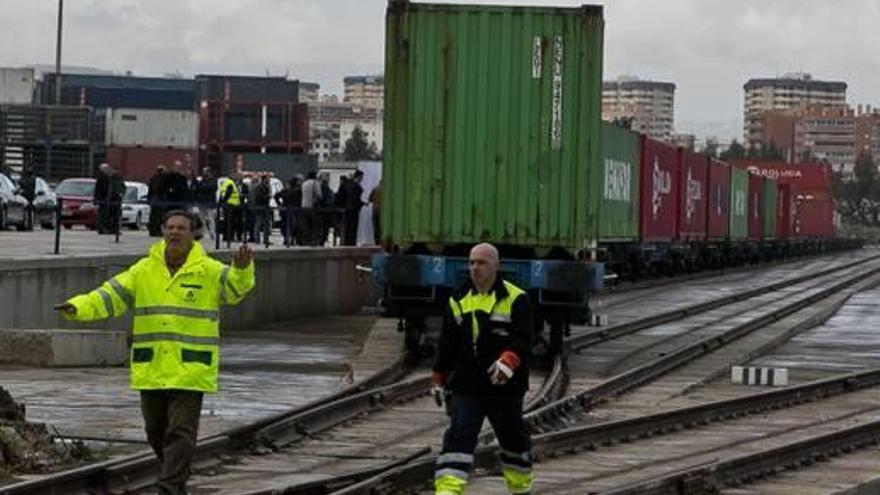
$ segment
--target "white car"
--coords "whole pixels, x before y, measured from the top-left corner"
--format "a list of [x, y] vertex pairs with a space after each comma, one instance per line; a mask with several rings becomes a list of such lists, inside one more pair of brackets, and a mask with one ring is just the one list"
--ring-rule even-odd
[[150, 207], [147, 200], [148, 192], [148, 186], [140, 182], [125, 181], [126, 191], [122, 200], [122, 205], [121, 224], [129, 227], [134, 230], [139, 230], [149, 222], [150, 212]]

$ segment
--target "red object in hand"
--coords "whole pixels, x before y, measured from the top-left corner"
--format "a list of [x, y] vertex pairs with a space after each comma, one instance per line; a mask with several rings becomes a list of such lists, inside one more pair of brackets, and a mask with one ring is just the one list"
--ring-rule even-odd
[[432, 374], [432, 382], [436, 385], [441, 387], [445, 385], [445, 377], [443, 373], [435, 371], [433, 371]]
[[512, 351], [503, 351], [500, 357], [500, 360], [511, 369], [516, 369], [520, 365], [521, 361], [520, 357], [516, 353]]

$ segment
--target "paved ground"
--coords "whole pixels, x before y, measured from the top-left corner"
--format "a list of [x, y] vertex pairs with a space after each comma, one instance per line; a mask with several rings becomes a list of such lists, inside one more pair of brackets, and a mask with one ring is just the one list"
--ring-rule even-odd
[[[318, 319], [288, 321], [264, 326], [250, 332], [223, 336], [221, 347], [220, 393], [205, 398], [200, 435], [205, 436], [324, 397], [353, 382], [355, 361], [377, 320], [373, 317], [355, 316], [337, 316]], [[130, 442], [143, 449], [144, 436], [137, 392], [128, 389], [128, 368], [38, 368], [0, 367], [0, 384], [25, 406], [28, 420], [49, 423], [63, 435], [104, 438]], [[378, 325], [378, 331], [393, 329], [393, 325]]]
[[[75, 226], [73, 229], [62, 229], [60, 240], [60, 255], [54, 255], [55, 231], [38, 229], [30, 232], [0, 231], [0, 259], [33, 259], [66, 257], [86, 255], [117, 254], [144, 254], [148, 246], [160, 238], [150, 238], [146, 230], [139, 231], [125, 230], [121, 232], [118, 244], [114, 235], [99, 235], [94, 231]], [[269, 249], [317, 249], [313, 247], [303, 247], [285, 248], [281, 235], [276, 231], [269, 239], [273, 244], [267, 248], [261, 244], [253, 246], [258, 250]], [[201, 242], [208, 251], [215, 251], [215, 244], [213, 240], [206, 238]], [[234, 243], [230, 245], [234, 250], [240, 244]], [[226, 244], [221, 242], [221, 250], [226, 249]]]

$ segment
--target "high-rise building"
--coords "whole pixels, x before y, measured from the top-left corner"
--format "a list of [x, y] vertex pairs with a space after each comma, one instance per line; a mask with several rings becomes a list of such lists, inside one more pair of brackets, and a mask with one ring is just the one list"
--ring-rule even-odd
[[814, 80], [809, 73], [791, 73], [778, 78], [760, 79], [750, 79], [744, 86], [744, 144], [747, 149], [759, 149], [765, 142], [763, 126], [764, 122], [763, 117], [764, 113], [773, 110], [785, 110], [803, 105], [846, 108], [846, 94], [847, 84], [843, 82]]
[[344, 146], [345, 141], [350, 138], [351, 132], [354, 126], [360, 124], [363, 130], [368, 128], [375, 133], [370, 139], [376, 141], [381, 150], [381, 130], [376, 136], [375, 132], [376, 126], [381, 127], [382, 112], [379, 108], [362, 106], [346, 102], [338, 102], [335, 98], [327, 97], [318, 102], [309, 104], [309, 114], [311, 153], [317, 155], [320, 162], [334, 159], [336, 154], [340, 153]]
[[384, 108], [384, 76], [348, 76], [343, 79], [344, 87], [344, 94], [343, 101], [352, 104], [381, 109]]
[[657, 139], [668, 141], [672, 138], [674, 127], [674, 102], [675, 84], [666, 82], [648, 81], [630, 77], [622, 77], [615, 81], [607, 81], [603, 83], [602, 98], [602, 120], [610, 121], [621, 119], [628, 119], [632, 121], [631, 129]]
[[299, 103], [317, 103], [319, 100], [320, 85], [317, 83], [299, 81]]
[[782, 154], [784, 159], [789, 162], [825, 161], [831, 164], [835, 171], [841, 171], [847, 174], [851, 173], [860, 153], [870, 153], [876, 162], [880, 156], [880, 113], [860, 105], [855, 109], [848, 107], [809, 105], [801, 105], [794, 108], [764, 112], [762, 120], [763, 136], [762, 146], [777, 148]]

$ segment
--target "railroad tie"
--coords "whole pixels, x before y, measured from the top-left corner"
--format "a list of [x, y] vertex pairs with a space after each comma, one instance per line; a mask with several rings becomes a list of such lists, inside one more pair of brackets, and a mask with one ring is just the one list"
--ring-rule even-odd
[[758, 385], [775, 386], [788, 386], [788, 368], [758, 367], [731, 366], [731, 379], [734, 384]]

